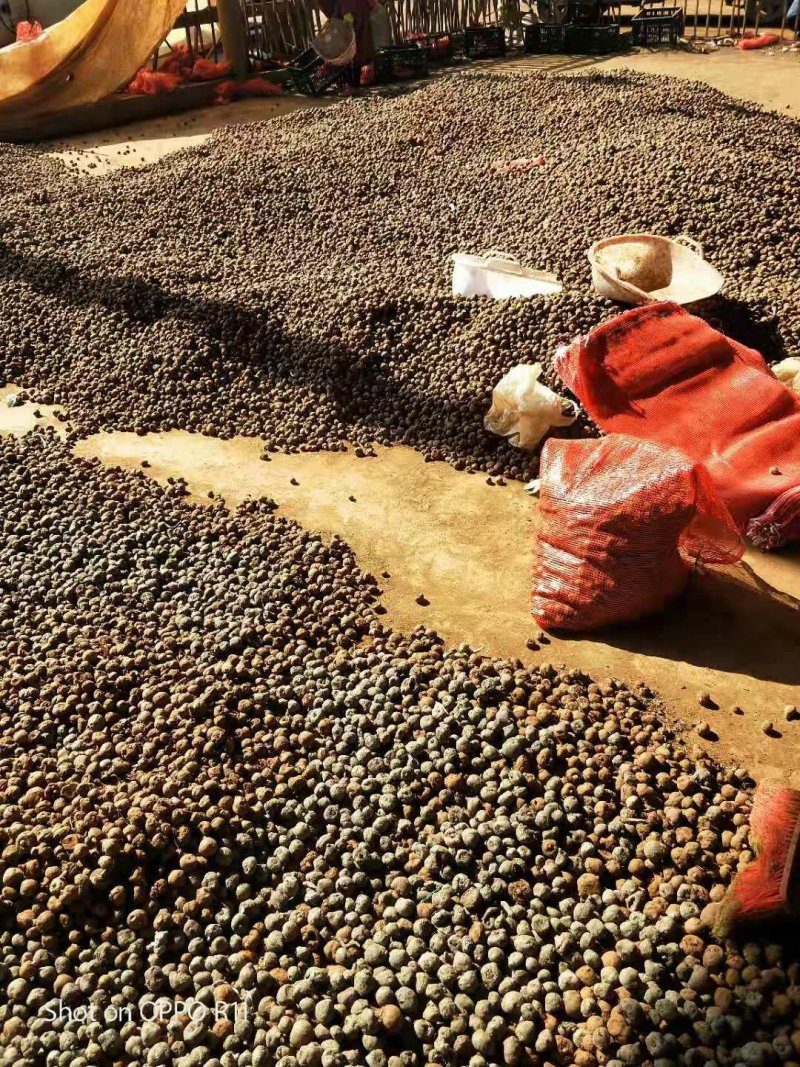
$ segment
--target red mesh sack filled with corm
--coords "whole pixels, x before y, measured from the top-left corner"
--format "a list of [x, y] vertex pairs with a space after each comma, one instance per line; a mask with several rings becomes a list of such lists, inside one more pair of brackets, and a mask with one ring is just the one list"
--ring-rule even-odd
[[43, 34], [43, 26], [37, 21], [20, 21], [16, 26], [15, 34], [17, 42], [25, 42], [34, 40]]
[[238, 82], [232, 79], [220, 83], [216, 91], [214, 104], [226, 104], [238, 99], [246, 97], [263, 97], [281, 95], [281, 89], [279, 85], [261, 78], [256, 77], [242, 82]]
[[534, 552], [532, 612], [539, 624], [547, 629], [587, 630], [635, 619], [662, 609], [685, 587], [693, 563], [727, 564], [737, 562], [744, 552], [741, 537], [704, 468], [677, 451], [618, 434], [601, 439], [549, 440], [542, 451], [537, 539]]
[[182, 84], [183, 79], [180, 74], [161, 71], [153, 71], [142, 67], [127, 86], [127, 92], [132, 95], [155, 95], [174, 91]]
[[159, 69], [164, 72], [185, 75], [187, 71], [191, 69], [193, 62], [192, 53], [188, 45], [182, 44], [171, 51], [159, 64]]
[[195, 61], [191, 69], [189, 76], [191, 80], [198, 81], [204, 81], [230, 77], [233, 68], [231, 63], [227, 61], [215, 61], [202, 57], [198, 57]]
[[758, 546], [770, 550], [800, 536], [800, 398], [774, 376], [759, 353], [733, 341], [674, 303], [659, 303], [633, 309], [600, 326], [558, 354], [556, 364], [559, 374], [600, 428], [609, 433], [622, 433], [668, 447], [676, 447], [707, 468], [713, 483], [740, 529]]

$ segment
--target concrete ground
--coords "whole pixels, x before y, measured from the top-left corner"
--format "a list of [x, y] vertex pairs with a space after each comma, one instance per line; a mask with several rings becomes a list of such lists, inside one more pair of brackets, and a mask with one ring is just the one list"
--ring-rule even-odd
[[[573, 66], [564, 65], [570, 70], [611, 70], [628, 69], [642, 73], [670, 76], [700, 82], [739, 98], [794, 117], [800, 117], [800, 51], [784, 51], [779, 48], [761, 51], [742, 51], [728, 46], [706, 55], [677, 51], [643, 51], [610, 57], [598, 62], [584, 59]], [[549, 70], [553, 60], [562, 60], [566, 57], [525, 57], [515, 61], [515, 65]]]
[[[662, 695], [671, 714], [690, 726], [702, 719], [710, 724], [715, 738], [702, 743], [722, 757], [742, 761], [757, 777], [800, 783], [800, 722], [786, 721], [786, 706], [800, 705], [800, 548], [772, 556], [750, 551], [744, 564], [727, 571], [694, 576], [687, 596], [668, 613], [641, 624], [592, 637], [546, 640], [539, 651], [529, 652], [525, 642], [539, 631], [529, 613], [531, 551], [534, 535], [535, 505], [517, 483], [500, 488], [443, 464], [425, 464], [419, 454], [408, 448], [380, 449], [376, 459], [357, 459], [351, 454], [274, 455], [269, 463], [260, 460], [260, 443], [252, 438], [221, 441], [177, 431], [141, 437], [130, 434], [100, 434], [78, 443], [75, 454], [130, 468], [149, 460], [148, 474], [160, 480], [181, 474], [187, 481], [199, 506], [212, 490], [232, 507], [251, 495], [274, 497], [282, 513], [313, 529], [347, 538], [365, 571], [392, 574], [383, 584], [389, 623], [404, 630], [425, 622], [454, 644], [465, 640], [492, 654], [576, 665], [597, 676], [646, 681]], [[271, 117], [310, 103], [296, 98], [245, 102], [64, 142], [54, 147], [97, 176], [121, 166], [141, 166], [186, 145], [200, 143], [217, 125]], [[632, 55], [592, 64], [593, 69], [627, 68], [694, 79], [793, 115], [800, 115], [800, 56], [796, 53], [769, 55], [725, 51], [707, 57], [678, 53]], [[19, 432], [53, 419], [43, 406], [8, 407], [0, 402], [0, 432]], [[576, 69], [578, 62], [561, 57], [525, 58], [516, 65], [546, 69]], [[719, 706], [715, 711], [700, 708], [697, 697], [708, 691]], [[421, 592], [430, 603], [425, 607], [415, 602]]]
[[227, 125], [266, 120], [310, 107], [335, 103], [337, 98], [332, 96], [316, 101], [304, 97], [287, 95], [283, 97], [260, 98], [236, 101], [227, 105], [213, 106], [126, 125], [115, 129], [83, 134], [47, 143], [53, 154], [93, 176], [100, 176], [122, 167], [139, 167], [147, 165], [173, 152], [202, 144], [215, 129]]

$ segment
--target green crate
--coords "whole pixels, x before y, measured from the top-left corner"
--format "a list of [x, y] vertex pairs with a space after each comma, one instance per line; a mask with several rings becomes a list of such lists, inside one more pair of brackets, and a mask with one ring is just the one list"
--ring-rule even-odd
[[344, 68], [330, 66], [315, 52], [313, 48], [309, 48], [294, 59], [287, 69], [287, 73], [290, 81], [297, 91], [303, 95], [316, 96], [320, 95], [330, 88], [342, 82], [344, 78]]
[[397, 46], [379, 50], [375, 59], [375, 76], [376, 82], [381, 83], [425, 77], [428, 73], [428, 58], [425, 48], [415, 45]]
[[429, 64], [435, 65], [448, 63], [452, 60], [454, 52], [453, 34], [446, 32], [436, 32], [438, 33], [423, 34], [418, 37], [414, 38], [414, 44], [425, 50]]
[[620, 47], [621, 39], [618, 24], [612, 24], [591, 26], [571, 24], [567, 26], [566, 39], [566, 49], [567, 53], [594, 55], [612, 53]]
[[571, 0], [570, 9], [570, 21], [575, 24], [592, 26], [600, 24], [602, 21], [601, 16], [602, 12], [599, 0]]
[[632, 44], [642, 47], [676, 47], [679, 38], [683, 35], [684, 27], [683, 9], [679, 7], [665, 7], [643, 6], [639, 13], [631, 19]]
[[496, 26], [468, 27], [465, 32], [465, 43], [464, 50], [467, 57], [471, 59], [483, 59], [504, 56], [506, 52], [505, 28]]
[[557, 53], [565, 53], [567, 24], [539, 24], [525, 25], [524, 34], [524, 50], [526, 54]]

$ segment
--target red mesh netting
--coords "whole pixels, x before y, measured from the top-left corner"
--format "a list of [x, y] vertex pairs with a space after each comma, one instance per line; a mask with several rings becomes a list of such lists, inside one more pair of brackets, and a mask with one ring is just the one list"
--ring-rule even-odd
[[175, 91], [183, 82], [183, 78], [180, 74], [163, 71], [154, 71], [144, 68], [139, 70], [127, 87], [127, 92], [132, 95], [155, 95]]
[[706, 467], [715, 486], [739, 526], [761, 547], [772, 548], [800, 535], [800, 398], [775, 378], [758, 352], [735, 342], [675, 304], [661, 303], [633, 309], [602, 325], [558, 355], [557, 367], [560, 374], [601, 429], [677, 448]]
[[34, 40], [40, 36], [43, 32], [43, 26], [37, 21], [20, 21], [16, 26], [16, 42], [22, 42]]
[[261, 78], [255, 77], [242, 82], [231, 80], [224, 81], [218, 86], [214, 102], [218, 104], [226, 104], [234, 100], [247, 97], [262, 97], [280, 95], [282, 90], [279, 85]]
[[203, 81], [229, 77], [232, 72], [232, 63], [225, 61], [215, 61], [202, 57], [198, 57], [195, 61], [188, 78], [195, 81]]
[[542, 452], [538, 527], [533, 566], [533, 614], [542, 627], [584, 630], [634, 619], [661, 609], [681, 591], [688, 578], [691, 562], [733, 563], [742, 557], [743, 544], [732, 520], [703, 467], [678, 452], [619, 434], [596, 440], [548, 440]]

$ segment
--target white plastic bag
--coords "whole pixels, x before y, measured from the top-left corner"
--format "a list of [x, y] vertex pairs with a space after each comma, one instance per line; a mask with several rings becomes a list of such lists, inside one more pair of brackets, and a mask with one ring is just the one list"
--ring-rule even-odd
[[378, 0], [370, 9], [370, 24], [375, 51], [391, 47], [393, 43], [392, 29], [388, 10], [386, 6]]
[[562, 399], [554, 392], [539, 381], [542, 371], [541, 364], [517, 364], [498, 382], [493, 391], [492, 405], [484, 420], [485, 428], [495, 434], [507, 437], [513, 446], [522, 449], [533, 449], [551, 428], [570, 425], [576, 417], [564, 413]]
[[518, 259], [506, 253], [494, 251], [487, 251], [478, 256], [457, 253], [452, 256], [453, 266], [452, 289], [454, 295], [465, 296], [488, 296], [498, 299], [554, 294], [562, 291], [562, 285], [554, 275], [523, 266]]
[[771, 368], [776, 377], [794, 392], [800, 395], [800, 358], [794, 357], [788, 357]]

